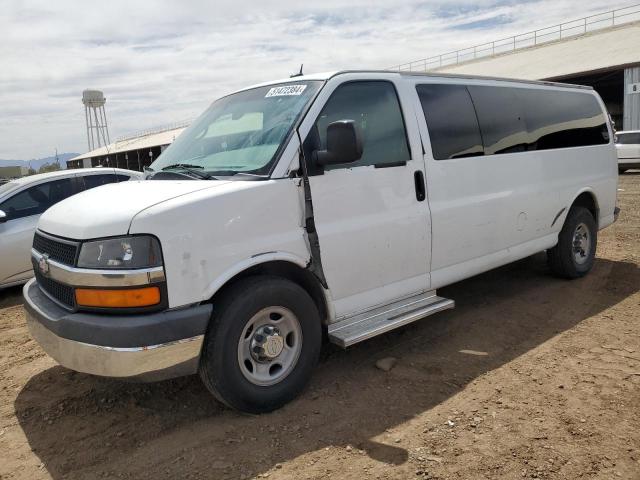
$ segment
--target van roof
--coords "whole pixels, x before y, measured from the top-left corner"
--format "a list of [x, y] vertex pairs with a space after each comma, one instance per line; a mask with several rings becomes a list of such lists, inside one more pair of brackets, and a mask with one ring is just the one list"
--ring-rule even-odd
[[271, 85], [282, 83], [294, 83], [297, 81], [309, 81], [318, 80], [325, 81], [336, 76], [351, 73], [364, 73], [394, 75], [404, 77], [453, 78], [451, 79], [474, 80], [503, 81], [506, 82], [548, 86], [567, 88], [573, 88], [587, 90], [594, 90], [589, 86], [540, 80], [532, 80], [476, 75], [442, 73], [434, 72], [401, 72], [386, 70], [340, 70], [342, 71], [325, 72], [298, 76], [282, 79], [264, 82], [241, 89], [240, 91]]
[[460, 74], [417, 72], [399, 72], [399, 75], [406, 76], [412, 76], [438, 78], [446, 78], [469, 79], [480, 80], [501, 81], [508, 82], [561, 87], [568, 88], [566, 87], [588, 90], [594, 90], [591, 86], [573, 84], [541, 80], [535, 80], [521, 79], [498, 77], [475, 75]]

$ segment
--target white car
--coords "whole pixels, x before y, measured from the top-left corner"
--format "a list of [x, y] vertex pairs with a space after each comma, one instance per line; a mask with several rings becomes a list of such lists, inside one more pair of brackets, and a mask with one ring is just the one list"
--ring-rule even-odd
[[615, 133], [615, 143], [617, 152], [619, 173], [623, 173], [629, 169], [636, 169], [640, 168], [640, 130], [636, 130], [634, 131], [620, 131]]
[[48, 208], [62, 200], [82, 191], [105, 184], [141, 178], [141, 173], [123, 169], [105, 168], [90, 168], [86, 169], [63, 170], [19, 178], [0, 185], [0, 289], [23, 283], [33, 276], [30, 251], [39, 216]]
[[145, 181], [110, 185], [80, 194], [49, 209], [40, 219], [31, 254], [37, 277], [23, 287], [28, 329], [44, 350], [62, 365], [78, 371], [110, 377], [153, 380], [198, 372], [209, 390], [226, 404], [249, 413], [276, 409], [302, 392], [318, 359], [324, 331], [328, 340], [344, 348], [454, 306], [454, 300], [437, 296], [436, 289], [546, 249], [551, 272], [568, 279], [585, 276], [594, 264], [598, 231], [615, 222], [618, 172], [612, 127], [601, 98], [591, 87], [462, 76], [365, 71], [351, 71], [298, 77], [251, 87], [218, 99], [156, 159]]

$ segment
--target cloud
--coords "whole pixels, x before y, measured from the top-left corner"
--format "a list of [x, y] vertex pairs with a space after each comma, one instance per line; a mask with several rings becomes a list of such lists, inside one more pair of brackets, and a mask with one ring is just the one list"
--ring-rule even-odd
[[87, 87], [105, 91], [107, 115], [112, 136], [197, 116], [214, 98], [247, 85], [290, 75], [304, 62], [305, 73], [358, 68], [383, 68], [568, 20], [599, 11], [577, 0], [537, 0], [525, 2], [488, 0], [416, 1], [326, 0], [320, 3], [285, 1], [138, 1], [80, 2], [68, 0], [46, 1], [8, 0], [0, 12], [0, 30], [4, 35], [0, 47], [0, 158], [31, 158], [47, 155], [54, 151], [86, 151], [86, 139], [81, 93]]

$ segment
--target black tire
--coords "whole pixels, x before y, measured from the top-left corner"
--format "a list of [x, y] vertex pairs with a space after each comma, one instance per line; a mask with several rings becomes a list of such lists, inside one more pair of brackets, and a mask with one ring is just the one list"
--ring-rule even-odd
[[[215, 301], [213, 316], [206, 335], [200, 362], [199, 374], [206, 387], [223, 403], [232, 408], [248, 413], [262, 413], [272, 411], [291, 401], [302, 391], [310, 377], [318, 360], [322, 341], [322, 333], [321, 322], [317, 307], [306, 291], [298, 285], [281, 277], [264, 275], [249, 277], [234, 284]], [[288, 374], [276, 384], [266, 386], [254, 384], [246, 378], [241, 368], [239, 357], [239, 341], [248, 322], [259, 312], [268, 307], [284, 307], [294, 314], [301, 329], [301, 349]]]
[[[582, 277], [590, 271], [594, 264], [597, 241], [597, 235], [598, 231], [595, 220], [590, 211], [583, 207], [576, 206], [571, 208], [564, 223], [562, 230], [560, 231], [557, 245], [547, 251], [547, 255], [548, 263], [552, 272], [557, 276], [568, 279], [574, 279]], [[577, 230], [581, 225], [586, 227], [590, 238], [588, 251], [584, 251], [584, 255], [579, 253], [582, 258], [581, 263], [576, 260], [574, 249], [574, 239]]]
[[623, 174], [629, 169], [625, 168], [618, 168], [618, 169], [619, 174]]

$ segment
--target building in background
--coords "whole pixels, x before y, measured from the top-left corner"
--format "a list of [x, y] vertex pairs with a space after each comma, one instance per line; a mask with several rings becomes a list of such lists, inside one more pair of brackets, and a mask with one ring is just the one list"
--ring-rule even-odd
[[103, 166], [122, 168], [139, 171], [143, 171], [144, 167], [149, 166], [167, 146], [171, 144], [186, 127], [189, 122], [184, 122], [177, 124], [153, 129], [122, 138], [114, 142], [73, 158], [67, 161], [67, 168], [83, 168]]
[[28, 175], [29, 171], [29, 168], [25, 166], [6, 166], [4, 167], [0, 167], [0, 180], [7, 180], [11, 179], [18, 178]]
[[477, 75], [536, 80], [547, 80], [591, 86], [600, 94], [618, 130], [640, 130], [640, 4], [587, 17], [519, 35], [392, 67], [392, 70]]

